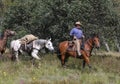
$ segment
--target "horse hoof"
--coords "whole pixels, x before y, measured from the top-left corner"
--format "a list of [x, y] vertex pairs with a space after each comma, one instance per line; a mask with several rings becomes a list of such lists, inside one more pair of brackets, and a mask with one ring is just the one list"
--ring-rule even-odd
[[41, 60], [41, 58], [37, 59], [40, 60]]

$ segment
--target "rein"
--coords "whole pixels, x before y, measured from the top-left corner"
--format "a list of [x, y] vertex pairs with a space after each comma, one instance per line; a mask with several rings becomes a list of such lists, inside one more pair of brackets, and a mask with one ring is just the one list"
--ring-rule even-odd
[[[88, 45], [93, 48], [94, 47], [94, 43], [92, 39], [89, 39], [87, 42]], [[90, 41], [92, 41], [92, 44], [90, 44]]]
[[[90, 56], [93, 49], [94, 45], [93, 39], [88, 39], [90, 40], [86, 40], [88, 41], [85, 43], [89, 45], [91, 49], [85, 49], [85, 51], [89, 53]], [[91, 44], [90, 42], [91, 40]]]

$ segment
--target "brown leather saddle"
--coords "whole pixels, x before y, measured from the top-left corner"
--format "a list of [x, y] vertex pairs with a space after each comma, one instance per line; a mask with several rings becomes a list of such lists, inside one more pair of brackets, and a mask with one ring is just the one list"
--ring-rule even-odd
[[69, 41], [68, 44], [67, 52], [68, 51], [76, 51], [77, 50], [74, 42], [73, 41]]
[[[72, 41], [68, 41], [68, 46], [67, 51], [77, 51], [77, 49], [74, 42]], [[84, 49], [84, 43], [82, 43], [81, 48], [82, 49]]]

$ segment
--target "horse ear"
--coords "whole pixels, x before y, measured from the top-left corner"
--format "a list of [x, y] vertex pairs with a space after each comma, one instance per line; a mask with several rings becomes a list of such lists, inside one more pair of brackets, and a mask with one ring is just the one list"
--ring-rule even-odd
[[51, 38], [50, 38], [45, 39], [51, 41]]
[[51, 41], [51, 38], [48, 39]]
[[99, 33], [96, 33], [95, 36], [98, 37], [99, 37]]
[[91, 33], [91, 37], [98, 37], [98, 34], [97, 33], [93, 33], [92, 35]]

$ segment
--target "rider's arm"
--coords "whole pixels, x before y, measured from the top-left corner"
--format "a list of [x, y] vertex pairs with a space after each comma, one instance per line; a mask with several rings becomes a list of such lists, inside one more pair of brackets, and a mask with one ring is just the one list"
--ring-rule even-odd
[[74, 30], [73, 28], [70, 32], [70, 40], [73, 40], [74, 36]]

